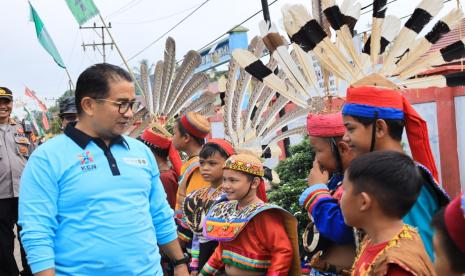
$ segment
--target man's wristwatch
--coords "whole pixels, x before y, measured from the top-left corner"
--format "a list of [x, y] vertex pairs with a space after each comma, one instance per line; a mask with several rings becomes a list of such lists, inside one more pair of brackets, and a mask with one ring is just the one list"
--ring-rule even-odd
[[171, 265], [174, 267], [184, 264], [190, 263], [189, 262], [190, 259], [188, 254], [186, 253], [184, 253], [183, 256], [183, 258], [175, 260], [171, 260]]

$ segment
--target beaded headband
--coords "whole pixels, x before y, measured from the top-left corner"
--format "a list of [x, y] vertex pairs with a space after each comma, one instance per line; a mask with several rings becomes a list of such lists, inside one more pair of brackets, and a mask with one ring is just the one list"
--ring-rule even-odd
[[264, 175], [264, 169], [259, 159], [255, 157], [248, 154], [239, 154], [237, 155], [233, 155], [226, 160], [224, 167], [224, 169], [229, 169], [238, 171], [250, 174], [261, 177], [265, 176]]

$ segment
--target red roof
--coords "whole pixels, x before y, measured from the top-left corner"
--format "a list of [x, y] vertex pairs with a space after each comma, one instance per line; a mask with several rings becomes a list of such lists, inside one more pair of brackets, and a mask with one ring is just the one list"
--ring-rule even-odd
[[[442, 37], [438, 42], [434, 44], [431, 48], [426, 54], [427, 55], [436, 50], [440, 49], [453, 43], [461, 39], [465, 38], [465, 19], [462, 19], [461, 26], [457, 27]], [[461, 28], [461, 33], [460, 31]]]

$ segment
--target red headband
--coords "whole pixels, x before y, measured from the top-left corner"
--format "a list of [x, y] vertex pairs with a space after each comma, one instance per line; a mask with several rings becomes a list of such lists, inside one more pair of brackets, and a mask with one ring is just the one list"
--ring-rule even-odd
[[336, 113], [320, 114], [308, 114], [307, 119], [307, 129], [310, 136], [317, 137], [336, 137], [343, 136], [345, 132], [345, 128], [343, 122], [342, 115], [341, 111]]
[[403, 101], [403, 96], [397, 91], [384, 88], [375, 87], [369, 86], [364, 86], [360, 87], [348, 87], [347, 92], [346, 103], [361, 104], [370, 106], [383, 107], [395, 108], [401, 110], [404, 108]]
[[209, 133], [209, 129], [201, 129], [195, 125], [194, 121], [193, 123], [194, 118], [191, 118], [190, 113], [183, 115], [181, 119], [181, 123], [182, 125], [190, 135], [192, 135], [198, 138], [206, 138]]
[[149, 128], [145, 130], [141, 136], [141, 139], [147, 143], [154, 146], [164, 150], [168, 150], [168, 156], [173, 168], [179, 177], [182, 165], [182, 161], [177, 150], [175, 148], [170, 139], [162, 135], [155, 133]]
[[446, 228], [448, 233], [450, 237], [456, 245], [460, 250], [461, 252], [465, 254], [465, 214], [464, 209], [463, 202], [465, 202], [465, 192], [463, 194], [454, 199], [446, 208], [444, 214], [444, 219]]
[[438, 173], [430, 145], [429, 141], [428, 130], [426, 122], [416, 111], [404, 96], [397, 91], [388, 89], [366, 86], [365, 87], [349, 88], [348, 87], [346, 103], [353, 104], [361, 104], [371, 106], [380, 107], [395, 108], [403, 111], [404, 114], [405, 126], [410, 148], [412, 153], [413, 159], [427, 167], [430, 171], [436, 180], [438, 180]]
[[208, 143], [212, 143], [217, 145], [221, 148], [230, 156], [236, 153], [232, 145], [227, 141], [223, 139], [212, 138], [207, 141], [207, 145]]

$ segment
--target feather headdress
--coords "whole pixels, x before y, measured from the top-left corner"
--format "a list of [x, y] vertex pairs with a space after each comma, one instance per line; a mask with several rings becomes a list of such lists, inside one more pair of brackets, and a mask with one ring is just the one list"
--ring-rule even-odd
[[[356, 0], [344, 0], [340, 8], [333, 0], [323, 0], [323, 11], [336, 35], [336, 42], [332, 41], [322, 27], [309, 13], [303, 5], [285, 5], [282, 9], [284, 27], [290, 40], [290, 44], [279, 34], [272, 22], [260, 22], [261, 34], [273, 60], [277, 63], [284, 77], [280, 78], [257, 57], [245, 50], [235, 50], [233, 55], [237, 63], [247, 72], [263, 83], [256, 87], [257, 91], [275, 91], [302, 108], [307, 106], [306, 98], [318, 96], [318, 83], [311, 56], [316, 58], [321, 67], [332, 74], [336, 82], [344, 81], [351, 85], [370, 84], [385, 85], [395, 89], [410, 88], [457, 86], [465, 84], [465, 79], [461, 79], [459, 74], [417, 78], [413, 80], [408, 79], [435, 66], [465, 57], [465, 40], [456, 42], [433, 52], [423, 59], [420, 58], [442, 37], [457, 26], [463, 17], [463, 12], [458, 9], [452, 10], [438, 21], [430, 32], [420, 37], [421, 30], [443, 9], [443, 0], [422, 0], [404, 25], [400, 28], [400, 20], [392, 15], [386, 16], [387, 0], [373, 0], [373, 18], [371, 35], [360, 52], [356, 49], [352, 37], [354, 27], [360, 15], [360, 3]], [[253, 105], [257, 95], [255, 93], [251, 99]], [[248, 115], [252, 112], [249, 106]], [[338, 48], [335, 44], [343, 46]]]
[[216, 95], [209, 93], [198, 95], [200, 91], [207, 87], [208, 83], [208, 78], [205, 73], [194, 73], [195, 69], [201, 64], [201, 58], [198, 52], [191, 50], [184, 57], [182, 63], [178, 68], [176, 64], [176, 44], [173, 38], [167, 37], [164, 54], [164, 60], [157, 61], [156, 63], [152, 78], [146, 64], [142, 64], [140, 69], [142, 82], [145, 95], [150, 95], [151, 101], [141, 110], [137, 114], [137, 120], [143, 119], [144, 121], [137, 127], [132, 130], [129, 135], [136, 138], [148, 125], [157, 125], [157, 131], [166, 134], [170, 133], [164, 128], [167, 122], [171, 120], [181, 112], [194, 111], [206, 116], [210, 116], [214, 115], [215, 111], [214, 103], [216, 99]]
[[[236, 148], [246, 148], [252, 151], [257, 155], [267, 157], [276, 157], [281, 153], [277, 143], [282, 140], [294, 135], [302, 135], [306, 134], [305, 119], [309, 112], [319, 112], [325, 108], [324, 104], [320, 104], [323, 100], [324, 89], [320, 88], [320, 81], [317, 76], [312, 56], [295, 44], [291, 45], [292, 51], [287, 47], [288, 43], [283, 37], [279, 35], [276, 27], [263, 21], [259, 24], [264, 39], [256, 37], [252, 40], [249, 50], [239, 49], [232, 52], [233, 58], [230, 62], [228, 83], [225, 98], [224, 115], [225, 121], [224, 125], [226, 137], [230, 140]], [[244, 74], [253, 76], [250, 82], [250, 93], [248, 102], [235, 101], [231, 99], [242, 99], [244, 91], [238, 88], [243, 87]], [[262, 48], [258, 53], [253, 44], [259, 44], [264, 43], [270, 54], [269, 62], [265, 64], [261, 59], [264, 53]], [[237, 113], [242, 114], [242, 124], [228, 123], [229, 118], [239, 117]], [[295, 105], [293, 109], [287, 112], [283, 117], [279, 112], [291, 104]], [[241, 113], [240, 106], [246, 107]], [[238, 78], [236, 74], [241, 67]], [[288, 129], [283, 131], [283, 127]]]

